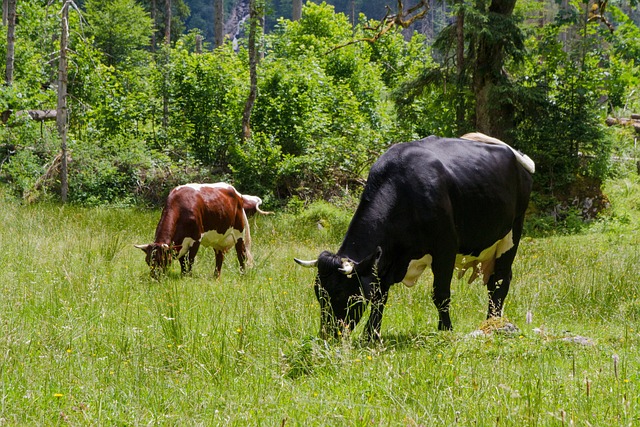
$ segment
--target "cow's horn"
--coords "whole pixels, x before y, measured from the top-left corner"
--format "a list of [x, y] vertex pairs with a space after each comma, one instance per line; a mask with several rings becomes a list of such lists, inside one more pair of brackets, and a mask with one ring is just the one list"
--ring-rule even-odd
[[144, 250], [142, 251], [146, 251], [149, 246], [150, 246], [149, 244], [145, 244], [141, 245], [135, 244], [134, 246], [139, 249]]
[[342, 266], [343, 267], [339, 268], [339, 271], [348, 276], [348, 275], [352, 274], [355, 266], [354, 262], [346, 258], [344, 258], [340, 261], [342, 261]]
[[304, 267], [310, 268], [311, 267], [316, 267], [318, 262], [318, 260], [307, 261], [294, 258], [294, 261], [300, 265]]

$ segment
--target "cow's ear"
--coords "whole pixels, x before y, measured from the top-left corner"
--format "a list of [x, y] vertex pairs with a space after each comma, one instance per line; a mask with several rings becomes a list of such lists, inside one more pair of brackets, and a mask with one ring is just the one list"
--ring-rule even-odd
[[376, 251], [364, 259], [356, 265], [356, 270], [359, 275], [367, 275], [373, 273], [374, 270], [377, 269], [382, 253], [382, 249], [378, 246], [376, 249]]
[[135, 244], [134, 246], [139, 249], [146, 253], [150, 245], [148, 244], [141, 245]]

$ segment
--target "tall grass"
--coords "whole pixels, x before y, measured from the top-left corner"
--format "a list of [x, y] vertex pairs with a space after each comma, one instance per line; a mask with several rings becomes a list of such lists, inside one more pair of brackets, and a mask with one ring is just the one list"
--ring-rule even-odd
[[345, 215], [326, 206], [296, 217], [283, 214], [251, 220], [256, 267], [241, 276], [234, 253], [227, 255], [220, 280], [215, 279], [213, 251], [201, 249], [192, 274], [181, 278], [178, 264], [160, 282], [151, 279], [142, 254], [132, 244], [150, 242], [160, 213], [128, 209], [84, 208], [50, 205], [25, 206], [5, 198], [0, 209], [0, 421], [0, 425], [350, 425], [474, 425], [521, 426], [548, 425], [640, 425], [640, 235], [640, 181], [627, 177], [608, 186], [613, 208], [611, 216], [578, 235], [523, 240], [515, 265], [514, 280], [504, 313], [520, 328], [519, 333], [473, 336], [486, 314], [487, 292], [483, 286], [454, 280], [452, 310], [454, 333], [436, 333], [437, 315], [430, 298], [430, 275], [426, 273], [416, 288], [393, 287], [385, 314], [381, 345], [363, 345], [358, 340], [361, 327], [340, 343], [329, 344], [317, 339], [319, 314], [312, 288], [313, 271], [294, 266], [292, 257], [313, 258], [323, 249], [337, 249]]

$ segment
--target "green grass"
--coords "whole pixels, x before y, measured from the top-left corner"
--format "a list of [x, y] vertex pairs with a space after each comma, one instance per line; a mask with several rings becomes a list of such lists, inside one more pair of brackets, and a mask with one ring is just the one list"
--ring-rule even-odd
[[[287, 425], [359, 426], [380, 425], [551, 426], [640, 425], [640, 180], [632, 177], [610, 183], [607, 188], [613, 206], [612, 215], [578, 235], [524, 239], [514, 267], [514, 280], [504, 314], [521, 329], [516, 335], [471, 336], [484, 320], [487, 302], [485, 287], [462, 280], [452, 283], [454, 333], [436, 333], [437, 315], [430, 298], [430, 274], [426, 274], [415, 288], [394, 287], [384, 316], [381, 345], [367, 346], [357, 341], [362, 326], [343, 342], [330, 345], [317, 339], [319, 312], [312, 289], [313, 271], [296, 266], [292, 257], [313, 258], [323, 249], [335, 250], [340, 243], [331, 221], [344, 228], [344, 218], [325, 206], [305, 221], [283, 214], [251, 220], [256, 267], [240, 276], [234, 252], [228, 253], [220, 280], [215, 280], [213, 251], [202, 249], [190, 276], [180, 277], [177, 262], [166, 278], [153, 282], [136, 243], [150, 242], [160, 213], [130, 209], [82, 208], [51, 205], [23, 206], [4, 197], [0, 216], [0, 425]], [[315, 223], [324, 210], [329, 218], [321, 231]], [[525, 321], [530, 311], [533, 323]]]

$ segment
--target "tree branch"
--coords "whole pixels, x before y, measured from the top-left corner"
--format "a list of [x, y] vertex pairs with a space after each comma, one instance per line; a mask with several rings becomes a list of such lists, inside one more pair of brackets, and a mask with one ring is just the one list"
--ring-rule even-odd
[[416, 21], [421, 19], [429, 12], [429, 0], [419, 0], [419, 2], [405, 11], [403, 1], [398, 0], [398, 12], [394, 14], [387, 5], [387, 12], [381, 21], [375, 27], [365, 26], [363, 30], [375, 32], [372, 37], [366, 37], [354, 40], [348, 42], [334, 47], [325, 53], [327, 54], [350, 45], [363, 42], [375, 43], [390, 30], [396, 27], [407, 28]]

